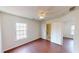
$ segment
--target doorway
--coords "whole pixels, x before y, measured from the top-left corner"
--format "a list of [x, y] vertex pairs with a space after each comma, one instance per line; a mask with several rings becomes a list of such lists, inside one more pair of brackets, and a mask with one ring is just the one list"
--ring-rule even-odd
[[71, 22], [66, 22], [68, 23], [63, 23], [65, 24], [64, 29], [64, 36], [63, 41], [63, 45], [65, 48], [65, 50], [71, 53], [75, 52], [74, 51], [74, 41], [75, 29], [75, 24]]
[[49, 40], [51, 39], [51, 24], [46, 24], [46, 39]]

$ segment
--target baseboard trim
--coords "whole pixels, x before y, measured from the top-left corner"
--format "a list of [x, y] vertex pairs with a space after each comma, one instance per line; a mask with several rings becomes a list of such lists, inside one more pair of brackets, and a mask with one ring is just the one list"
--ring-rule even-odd
[[3, 53], [7, 53], [9, 51], [13, 50], [26, 44], [29, 44], [31, 42], [39, 40], [37, 39], [41, 39], [43, 38], [40, 38], [36, 39], [27, 43], [25, 43], [16, 47], [9, 49], [3, 52]]
[[73, 41], [73, 38], [65, 37], [62, 38], [65, 39], [72, 39]]
[[[38, 40], [45, 40], [49, 42], [51, 42], [51, 41], [46, 39], [40, 38], [37, 39], [29, 42], [16, 47], [9, 49], [3, 52], [6, 53], [7, 53], [7, 52], [12, 50], [17, 49], [17, 48], [30, 43]], [[57, 44], [53, 42], [51, 43], [53, 43], [62, 47], [62, 45]]]

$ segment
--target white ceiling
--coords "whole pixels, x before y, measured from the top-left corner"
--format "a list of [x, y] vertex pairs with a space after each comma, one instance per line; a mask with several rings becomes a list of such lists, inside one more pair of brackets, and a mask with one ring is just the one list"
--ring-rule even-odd
[[40, 10], [44, 10], [47, 11], [47, 15], [46, 15], [45, 19], [51, 19], [62, 16], [68, 13], [69, 12], [69, 8], [73, 6], [9, 6], [5, 7], [1, 6], [3, 7], [0, 6], [0, 11], [6, 12], [9, 13], [20, 16], [25, 17], [32, 19], [39, 20], [39, 18], [38, 14]]

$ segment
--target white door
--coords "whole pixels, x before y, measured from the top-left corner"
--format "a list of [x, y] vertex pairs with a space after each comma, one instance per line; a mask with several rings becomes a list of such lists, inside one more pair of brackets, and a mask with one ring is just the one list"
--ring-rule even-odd
[[63, 30], [62, 26], [63, 27], [62, 25], [64, 25], [60, 22], [55, 22], [52, 24], [52, 28], [51, 32], [52, 30], [51, 35], [51, 42], [55, 42], [54, 43], [62, 45], [63, 41], [63, 33], [62, 28]]

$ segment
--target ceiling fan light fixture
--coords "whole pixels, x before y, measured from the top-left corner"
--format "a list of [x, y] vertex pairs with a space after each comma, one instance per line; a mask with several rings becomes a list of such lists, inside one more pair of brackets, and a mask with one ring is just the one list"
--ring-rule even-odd
[[44, 16], [40, 16], [40, 19], [44, 19], [45, 17]]
[[43, 10], [41, 12], [40, 10], [38, 14], [39, 18], [40, 19], [44, 19], [46, 16], [47, 12]]

